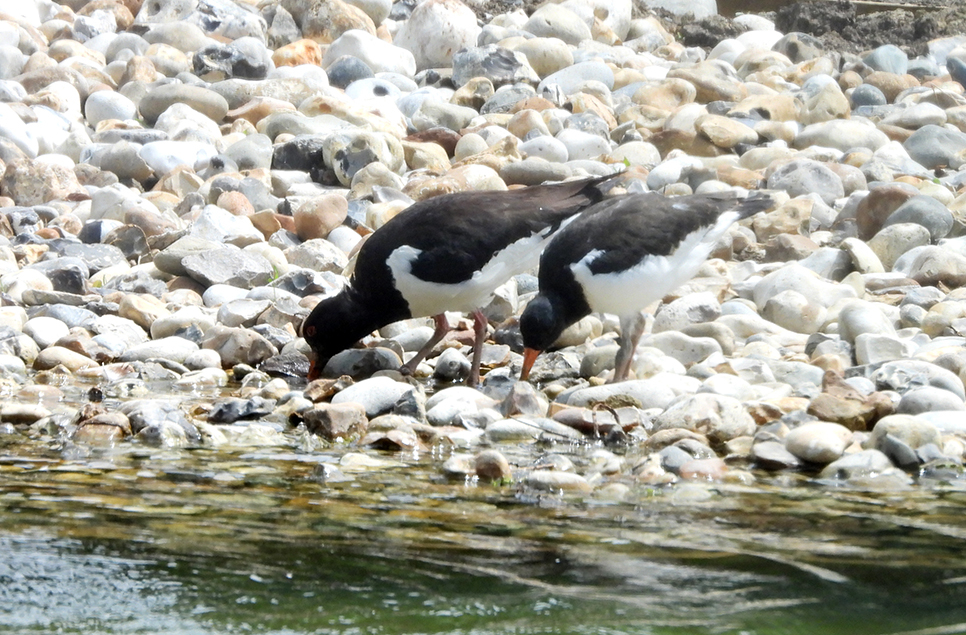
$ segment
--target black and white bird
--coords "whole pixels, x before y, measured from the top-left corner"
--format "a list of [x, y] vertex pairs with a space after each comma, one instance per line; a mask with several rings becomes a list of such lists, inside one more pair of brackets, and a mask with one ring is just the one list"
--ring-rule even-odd
[[770, 195], [757, 193], [740, 200], [733, 191], [701, 195], [667, 197], [654, 193], [632, 194], [607, 199], [590, 208], [554, 236], [540, 258], [539, 291], [520, 316], [520, 327], [525, 349], [521, 379], [526, 380], [538, 353], [551, 347], [565, 328], [592, 312], [610, 313], [620, 317], [622, 334], [613, 381], [625, 380], [644, 327], [643, 309], [692, 278], [732, 223], [773, 206]]
[[435, 334], [420, 351], [403, 366], [402, 371], [411, 373], [450, 329], [443, 312], [456, 311], [474, 314], [475, 346], [469, 382], [478, 384], [482, 342], [486, 333], [487, 320], [481, 311], [497, 288], [513, 276], [535, 267], [542, 249], [552, 234], [586, 207], [601, 201], [615, 175], [505, 191], [477, 191], [442, 195], [413, 204], [370, 235], [359, 250], [350, 284], [337, 294], [321, 301], [305, 320], [301, 332], [314, 353], [308, 379], [317, 379], [329, 359], [381, 326], [413, 317], [434, 316]]

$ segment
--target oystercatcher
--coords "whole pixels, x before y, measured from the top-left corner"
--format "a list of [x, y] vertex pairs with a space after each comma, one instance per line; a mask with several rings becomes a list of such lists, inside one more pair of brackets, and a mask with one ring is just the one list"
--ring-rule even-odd
[[354, 344], [364, 336], [389, 323], [420, 316], [434, 316], [436, 330], [428, 343], [401, 368], [410, 374], [449, 330], [443, 311], [468, 312], [474, 314], [475, 346], [469, 383], [478, 384], [481, 349], [488, 322], [480, 309], [487, 303], [495, 289], [513, 276], [536, 266], [542, 248], [551, 235], [578, 212], [603, 199], [606, 184], [616, 178], [609, 176], [506, 191], [475, 191], [438, 196], [410, 206], [368, 237], [358, 252], [354, 270], [348, 286], [338, 294], [320, 301], [303, 324], [302, 333], [315, 355], [310, 367], [309, 380], [317, 378], [330, 357]]
[[539, 291], [521, 315], [520, 324], [525, 350], [521, 379], [525, 380], [538, 354], [552, 345], [566, 327], [592, 312], [615, 313], [621, 320], [621, 348], [618, 353], [613, 381], [626, 379], [632, 357], [644, 328], [642, 309], [691, 279], [733, 222], [769, 208], [773, 202], [768, 194], [757, 193], [741, 200], [735, 192], [669, 197], [653, 193], [633, 194], [607, 199], [584, 211], [579, 217], [555, 234], [540, 258]]

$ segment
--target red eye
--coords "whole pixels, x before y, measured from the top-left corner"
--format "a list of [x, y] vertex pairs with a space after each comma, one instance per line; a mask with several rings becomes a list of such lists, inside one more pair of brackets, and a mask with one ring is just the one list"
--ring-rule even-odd
[[313, 337], [315, 335], [316, 329], [314, 326], [310, 325], [303, 329], [303, 336]]

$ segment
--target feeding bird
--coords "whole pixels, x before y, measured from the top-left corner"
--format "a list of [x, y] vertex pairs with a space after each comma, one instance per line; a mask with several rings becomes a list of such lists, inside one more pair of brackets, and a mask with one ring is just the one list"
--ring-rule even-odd
[[340, 292], [319, 302], [304, 322], [301, 332], [314, 354], [308, 379], [317, 379], [329, 359], [382, 326], [412, 317], [433, 316], [435, 324], [434, 336], [400, 369], [410, 374], [450, 329], [443, 312], [454, 311], [473, 313], [475, 341], [469, 384], [478, 384], [482, 347], [488, 321], [481, 311], [497, 288], [513, 276], [536, 267], [540, 252], [551, 235], [583, 209], [602, 200], [614, 175], [602, 177], [503, 191], [475, 191], [444, 195], [417, 202], [388, 221], [362, 243], [349, 284]]
[[579, 217], [555, 234], [540, 258], [539, 291], [520, 316], [520, 328], [525, 349], [521, 379], [526, 380], [538, 353], [551, 347], [567, 327], [592, 312], [616, 314], [621, 321], [621, 346], [617, 355], [613, 381], [625, 380], [644, 327], [643, 309], [692, 278], [732, 223], [769, 208], [774, 204], [770, 195], [757, 193], [740, 200], [734, 191], [709, 194], [667, 197], [654, 193], [630, 194], [607, 199], [584, 211]]

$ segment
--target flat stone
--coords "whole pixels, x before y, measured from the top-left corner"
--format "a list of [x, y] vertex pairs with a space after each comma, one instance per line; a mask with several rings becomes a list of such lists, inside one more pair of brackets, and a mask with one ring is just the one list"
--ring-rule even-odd
[[717, 442], [725, 442], [738, 437], [753, 434], [756, 426], [753, 419], [738, 400], [727, 396], [703, 393], [693, 395], [684, 395], [673, 402], [654, 421], [654, 430], [683, 429], [702, 434]]
[[790, 431], [784, 439], [786, 449], [792, 454], [802, 460], [812, 463], [829, 463], [841, 457], [852, 438], [852, 432], [847, 428], [838, 424], [823, 422], [805, 423]]
[[413, 391], [413, 387], [406, 383], [396, 381], [387, 377], [372, 377], [358, 382], [337, 393], [332, 399], [332, 404], [356, 403], [363, 407], [367, 416], [371, 418], [391, 412], [395, 404], [408, 393]]
[[267, 284], [273, 279], [275, 272], [270, 262], [262, 256], [228, 246], [222, 248], [198, 253], [184, 257], [181, 263], [188, 275], [205, 285], [226, 284], [243, 288], [251, 288]]
[[148, 122], [153, 124], [164, 111], [174, 104], [184, 104], [205, 115], [214, 122], [218, 123], [222, 121], [229, 109], [227, 100], [216, 92], [204, 87], [181, 84], [167, 84], [154, 89], [142, 98], [138, 105], [140, 113]]

